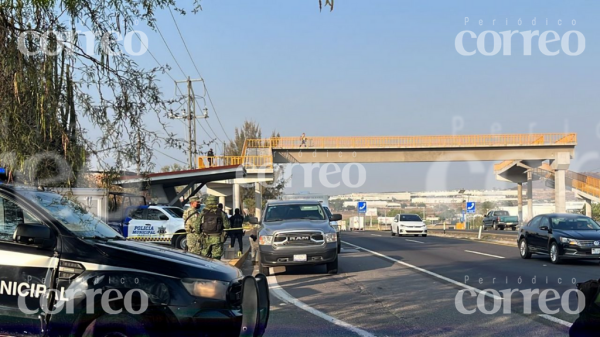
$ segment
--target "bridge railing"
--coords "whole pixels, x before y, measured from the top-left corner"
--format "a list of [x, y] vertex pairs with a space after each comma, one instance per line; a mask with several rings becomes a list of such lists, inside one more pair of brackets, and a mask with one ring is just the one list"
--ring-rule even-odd
[[246, 167], [255, 167], [272, 168], [273, 164], [272, 156], [198, 156], [198, 168], [219, 167], [226, 166], [243, 165]]
[[[565, 175], [567, 185], [578, 190], [599, 198], [600, 198], [600, 179], [598, 178], [586, 175], [571, 171], [567, 171]], [[554, 181], [554, 173], [545, 166], [544, 169], [540, 168], [532, 170], [534, 174], [540, 177]]]
[[514, 162], [514, 160], [507, 160], [497, 164], [494, 164], [494, 171], [496, 172], [500, 171], [505, 168], [513, 164]]
[[316, 149], [320, 148], [329, 149], [348, 148], [352, 149], [361, 148], [437, 148], [484, 147], [525, 146], [570, 145], [576, 145], [576, 133], [550, 133], [548, 134], [515, 134], [493, 135], [461, 135], [439, 136], [394, 136], [344, 137], [307, 137], [305, 144], [300, 137], [285, 137], [261, 139], [249, 139], [245, 142], [248, 148], [260, 148], [268, 147], [276, 149], [309, 148]]

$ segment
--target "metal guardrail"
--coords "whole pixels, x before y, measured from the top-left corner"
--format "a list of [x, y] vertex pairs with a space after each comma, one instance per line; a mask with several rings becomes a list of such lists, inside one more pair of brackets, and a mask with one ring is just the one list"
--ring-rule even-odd
[[439, 136], [396, 136], [344, 137], [307, 137], [304, 145], [299, 137], [288, 137], [257, 139], [246, 139], [246, 148], [263, 148], [286, 149], [309, 148], [313, 149], [364, 148], [450, 148], [475, 147], [533, 146], [576, 145], [576, 133], [549, 133], [547, 134], [515, 134], [493, 135], [461, 135]]
[[246, 167], [272, 168], [273, 164], [273, 160], [272, 156], [198, 156], [198, 168], [219, 167], [224, 166], [243, 165]]

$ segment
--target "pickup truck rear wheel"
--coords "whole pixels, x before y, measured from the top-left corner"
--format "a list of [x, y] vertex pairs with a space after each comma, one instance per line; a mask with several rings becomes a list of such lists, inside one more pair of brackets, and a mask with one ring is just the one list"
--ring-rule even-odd
[[512, 226], [511, 229], [514, 231], [516, 231], [517, 227], [516, 226]]
[[338, 257], [336, 257], [335, 260], [329, 263], [327, 263], [327, 273], [330, 274], [337, 274], [338, 272]]

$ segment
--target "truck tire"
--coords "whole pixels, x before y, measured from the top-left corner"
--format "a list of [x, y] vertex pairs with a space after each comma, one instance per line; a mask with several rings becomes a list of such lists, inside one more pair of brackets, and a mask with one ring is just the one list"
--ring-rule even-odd
[[517, 230], [517, 226], [513, 226], [511, 227], [512, 231], [516, 231]]
[[327, 263], [327, 273], [331, 275], [339, 273], [338, 272], [338, 257], [336, 256], [335, 260], [329, 263]]

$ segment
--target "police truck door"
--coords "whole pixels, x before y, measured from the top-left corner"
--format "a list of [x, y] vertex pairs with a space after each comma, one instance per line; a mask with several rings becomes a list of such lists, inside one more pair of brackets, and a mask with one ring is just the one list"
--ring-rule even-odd
[[0, 335], [7, 334], [16, 336], [41, 334], [42, 323], [40, 319], [43, 315], [39, 315], [41, 301], [44, 297], [46, 290], [51, 288], [53, 274], [58, 265], [58, 258], [54, 256], [54, 248], [48, 249], [41, 249], [37, 246], [13, 241], [13, 235], [19, 224], [36, 224], [47, 226], [37, 217], [16, 203], [14, 197], [0, 193]]

